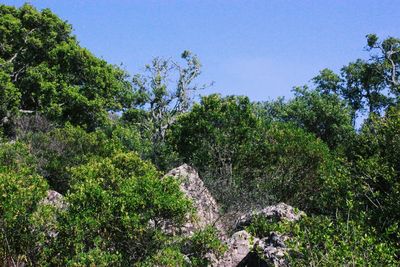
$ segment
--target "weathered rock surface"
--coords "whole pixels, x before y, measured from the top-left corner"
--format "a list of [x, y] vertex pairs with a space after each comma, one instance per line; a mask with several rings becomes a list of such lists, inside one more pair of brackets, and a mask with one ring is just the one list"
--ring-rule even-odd
[[234, 233], [227, 243], [228, 247], [228, 250], [221, 259], [217, 260], [212, 263], [212, 266], [220, 267], [255, 266], [259, 267], [270, 266], [281, 267], [288, 266], [285, 256], [287, 248], [284, 243], [286, 237], [277, 233], [273, 232], [267, 237], [261, 239], [251, 236], [251, 234], [244, 230]]
[[255, 266], [251, 264], [251, 260], [256, 260], [265, 262], [265, 266], [274, 266], [278, 267], [288, 266], [285, 256], [287, 249], [284, 242], [287, 238], [286, 236], [280, 234], [275, 232], [271, 232], [268, 236], [263, 238], [256, 241], [254, 246], [253, 251], [257, 251], [259, 253], [253, 253], [253, 257], [248, 259], [249, 263], [248, 266]]
[[240, 217], [236, 222], [234, 226], [234, 230], [241, 230], [252, 223], [254, 219], [261, 216], [268, 220], [275, 221], [280, 221], [284, 220], [291, 221], [296, 221], [306, 214], [300, 211], [296, 212], [293, 207], [284, 203], [278, 203], [280, 204], [268, 206], [264, 209], [248, 213]]
[[[166, 231], [175, 232], [178, 230], [182, 233], [190, 236], [196, 231], [202, 229], [208, 225], [214, 225], [221, 233], [221, 237], [228, 247], [227, 251], [219, 260], [211, 255], [211, 266], [231, 267], [244, 266], [268, 266], [283, 267], [288, 265], [285, 256], [287, 252], [285, 241], [288, 237], [276, 232], [272, 232], [267, 236], [262, 238], [254, 237], [244, 229], [252, 223], [254, 219], [261, 216], [268, 220], [272, 223], [284, 220], [291, 221], [297, 221], [305, 214], [284, 203], [268, 206], [263, 209], [250, 212], [238, 218], [230, 229], [226, 229], [221, 221], [221, 215], [217, 203], [205, 186], [195, 169], [185, 164], [170, 171], [166, 176], [171, 176], [181, 180], [180, 190], [192, 201], [196, 211], [195, 218], [188, 217], [186, 223], [183, 228], [177, 229], [170, 228], [166, 224]], [[233, 235], [228, 239], [226, 235], [226, 232], [233, 229]]]
[[263, 209], [246, 214], [240, 217], [235, 223], [233, 228], [235, 232], [227, 243], [228, 247], [228, 250], [220, 260], [213, 262], [212, 266], [236, 267], [237, 266], [270, 266], [281, 267], [288, 266], [285, 256], [287, 251], [285, 244], [285, 240], [289, 237], [280, 234], [276, 232], [272, 232], [266, 237], [261, 238], [253, 237], [243, 229], [251, 224], [255, 218], [261, 216], [270, 221], [275, 222], [284, 220], [291, 221], [296, 221], [306, 214], [302, 212], [296, 212], [294, 208], [284, 203], [279, 203], [279, 204], [269, 206]]
[[212, 263], [212, 266], [240, 266], [239, 264], [245, 259], [252, 249], [252, 242], [255, 242], [247, 231], [243, 230], [238, 232], [234, 233], [227, 243], [228, 247], [227, 251], [221, 259], [217, 261]]
[[166, 176], [171, 176], [181, 180], [180, 190], [192, 201], [195, 209], [197, 210], [194, 218], [188, 218], [187, 222], [181, 230], [184, 234], [191, 235], [195, 231], [202, 229], [208, 225], [214, 225], [219, 231], [224, 232], [223, 226], [220, 222], [220, 215], [218, 205], [213, 197], [205, 186], [195, 169], [186, 164], [181, 166], [170, 171]]
[[63, 209], [67, 207], [67, 205], [65, 201], [64, 202], [64, 197], [59, 193], [53, 190], [49, 190], [47, 191], [47, 195], [41, 202], [41, 204], [48, 205], [52, 206], [59, 209]]

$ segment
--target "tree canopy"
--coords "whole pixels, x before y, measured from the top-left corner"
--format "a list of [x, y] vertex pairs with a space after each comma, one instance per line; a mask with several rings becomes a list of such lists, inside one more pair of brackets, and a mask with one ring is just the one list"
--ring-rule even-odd
[[40, 11], [25, 3], [20, 9], [3, 5], [0, 6], [0, 29], [1, 37], [0, 56], [2, 87], [1, 112], [3, 124], [11, 120], [19, 113], [39, 112], [49, 118], [62, 123], [66, 121], [92, 129], [103, 124], [107, 120], [109, 111], [119, 111], [130, 106], [132, 99], [132, 92], [125, 71], [96, 57], [86, 49], [81, 47], [72, 33], [72, 27], [47, 9]]

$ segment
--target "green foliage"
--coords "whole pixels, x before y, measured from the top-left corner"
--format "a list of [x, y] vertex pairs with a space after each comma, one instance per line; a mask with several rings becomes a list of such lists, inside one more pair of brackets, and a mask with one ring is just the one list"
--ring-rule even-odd
[[19, 144], [14, 145], [2, 145], [0, 149], [0, 242], [0, 261], [7, 265], [24, 264], [31, 264], [37, 256], [39, 247], [43, 236], [41, 232], [35, 231], [35, 218], [42, 215], [37, 213], [39, 201], [45, 197], [47, 188], [48, 188], [45, 179], [35, 173], [25, 164], [28, 162], [25, 148]]
[[160, 250], [147, 260], [138, 264], [138, 266], [200, 266], [209, 266], [210, 262], [209, 254], [212, 254], [217, 257], [220, 257], [226, 251], [226, 247], [218, 237], [217, 230], [211, 226], [207, 226], [206, 228], [195, 232], [191, 237], [185, 237], [180, 240], [178, 240], [168, 247]]
[[351, 113], [344, 102], [340, 100], [338, 96], [334, 94], [327, 94], [322, 91], [310, 90], [306, 87], [298, 87], [294, 89], [295, 98], [286, 103], [273, 103], [266, 105], [268, 120], [268, 116], [275, 120], [295, 123], [295, 124], [309, 132], [313, 133], [327, 143], [329, 147], [334, 149], [342, 146], [347, 146], [348, 142], [351, 141], [355, 133], [352, 126]]
[[167, 247], [167, 248], [160, 250], [154, 255], [149, 259], [143, 262], [141, 262], [134, 266], [144, 267], [163, 266], [167, 267], [184, 266], [193, 266], [190, 261], [188, 261], [184, 254], [183, 255], [179, 248], [173, 247]]
[[400, 83], [399, 78], [400, 74], [399, 70], [400, 62], [400, 38], [389, 37], [380, 42], [379, 38], [374, 34], [367, 34], [367, 49], [371, 51], [378, 51], [378, 54], [373, 55], [372, 58], [373, 61], [377, 67], [378, 72], [382, 75], [387, 88], [391, 91], [390, 92], [396, 96], [398, 102], [398, 98], [400, 95]]
[[[374, 52], [368, 60], [356, 60], [343, 67], [339, 75], [325, 68], [312, 80], [316, 90], [309, 90], [307, 86], [294, 88], [294, 99], [285, 102], [283, 98], [273, 102], [251, 103], [247, 97], [211, 95], [202, 98], [200, 103], [192, 105], [193, 97], [190, 93], [200, 88], [192, 83], [200, 74], [201, 64], [196, 56], [186, 50], [182, 55], [184, 66], [170, 60], [155, 58], [142, 75], [135, 75], [131, 84], [125, 71], [98, 58], [79, 45], [69, 25], [47, 9], [38, 11], [28, 3], [19, 8], [0, 5], [0, 120], [1, 134], [16, 141], [1, 140], [0, 147], [0, 260], [3, 265], [86, 266], [207, 266], [207, 254], [221, 255], [225, 249], [212, 226], [197, 232], [192, 237], [183, 237], [164, 230], [165, 225], [180, 226], [193, 208], [179, 188], [179, 180], [163, 177], [156, 167], [164, 171], [178, 163], [187, 162], [198, 170], [205, 183], [223, 207], [232, 212], [245, 211], [283, 200], [313, 215], [296, 223], [266, 221], [259, 218], [247, 229], [259, 238], [277, 230], [288, 235], [289, 259], [292, 266], [322, 265], [397, 266], [400, 246], [400, 178], [400, 113], [399, 100], [400, 40], [391, 36], [381, 41], [375, 34], [367, 35], [367, 50]], [[60, 209], [42, 203], [49, 186], [66, 195], [67, 208]], [[354, 131], [357, 115], [368, 113], [368, 117], [359, 132]], [[155, 166], [143, 159], [150, 159]]]
[[69, 187], [69, 177], [68, 168], [88, 162], [92, 157], [99, 158], [110, 156], [115, 152], [122, 149], [121, 144], [109, 138], [106, 134], [99, 130], [88, 134], [84, 129], [67, 124], [64, 128], [56, 128], [47, 133], [35, 132], [28, 134], [22, 139], [29, 144], [31, 152], [37, 161], [37, 171], [41, 174], [48, 180], [51, 187], [57, 191], [62, 193], [66, 192]]
[[270, 123], [265, 123], [257, 117], [253, 106], [246, 97], [232, 97], [222, 98], [216, 94], [203, 98], [201, 104], [195, 105], [190, 113], [182, 115], [170, 130], [170, 142], [182, 160], [196, 167], [199, 171], [201, 176], [219, 201], [228, 209], [247, 209], [268, 204], [273, 201], [285, 201], [306, 210], [313, 210], [318, 208], [324, 189], [326, 176], [333, 179], [336, 169], [331, 166], [335, 161], [327, 146], [313, 135], [291, 123], [274, 122]]
[[278, 232], [286, 235], [290, 238], [285, 242], [289, 249], [287, 255], [290, 266], [398, 266], [399, 262], [395, 255], [399, 251], [394, 246], [382, 238], [378, 238], [376, 231], [372, 228], [363, 226], [354, 221], [347, 221], [333, 220], [327, 217], [321, 216], [305, 217], [298, 222], [271, 222], [261, 218], [256, 219], [248, 229], [254, 236], [261, 237], [267, 236], [272, 231]]
[[358, 59], [344, 66], [341, 70], [340, 76], [328, 69], [323, 70], [313, 80], [317, 90], [325, 94], [331, 94], [338, 95], [347, 102], [352, 109], [352, 113], [353, 124], [356, 121], [357, 115], [374, 113], [379, 114], [387, 107], [398, 101], [400, 89], [399, 74], [400, 56], [400, 39], [389, 37], [382, 41], [374, 34], [367, 34], [367, 51], [376, 51], [379, 53], [371, 54], [369, 60]]
[[185, 254], [188, 255], [192, 266], [209, 266], [209, 260], [206, 255], [212, 253], [217, 257], [222, 256], [226, 250], [226, 245], [224, 245], [218, 237], [218, 234], [216, 229], [210, 226], [209, 226], [204, 229], [196, 232], [194, 234], [186, 243], [184, 247]]
[[[17, 113], [20, 102], [21, 93], [19, 91], [10, 80], [9, 75], [10, 70], [5, 68], [6, 67], [1, 67], [0, 70], [0, 111], [1, 125], [3, 126], [7, 125], [9, 117], [13, 114]], [[0, 65], [2, 65], [6, 62], [0, 58]], [[8, 130], [10, 129], [5, 129]]]
[[59, 122], [69, 122], [91, 129], [103, 124], [108, 120], [108, 111], [117, 111], [129, 106], [133, 98], [130, 85], [126, 80], [126, 73], [117, 67], [109, 65], [103, 60], [96, 58], [87, 50], [79, 46], [75, 38], [71, 33], [71, 26], [59, 18], [47, 9], [40, 11], [25, 3], [20, 9], [3, 5], [0, 6], [0, 31], [2, 48], [0, 52], [0, 60], [1, 68], [0, 77], [2, 89], [0, 104], [0, 119], [8, 121], [13, 117], [12, 111], [25, 110], [41, 112], [50, 118]]
[[400, 244], [400, 231], [399, 224], [400, 218], [397, 209], [400, 203], [400, 126], [400, 108], [397, 106], [389, 109], [384, 117], [371, 116], [370, 120], [363, 126], [358, 142], [357, 150], [355, 151], [356, 159], [354, 171], [354, 175], [358, 177], [362, 189], [360, 191], [362, 195], [363, 210], [368, 211], [368, 221], [373, 224], [376, 228], [383, 232], [388, 232], [390, 237], [395, 240]]
[[253, 138], [257, 129], [258, 122], [256, 117], [252, 111], [252, 105], [247, 97], [230, 97], [222, 98], [218, 95], [211, 95], [202, 98], [201, 103], [195, 105], [191, 111], [179, 117], [177, 121], [171, 128], [168, 139], [171, 147], [176, 151], [182, 160], [194, 166], [211, 189], [219, 200], [225, 204], [232, 203], [235, 193], [235, 189], [241, 185], [241, 178], [237, 174], [237, 170], [246, 169], [246, 163], [240, 156]]
[[270, 194], [275, 196], [275, 201], [279, 202], [283, 201], [308, 211], [317, 207], [322, 203], [318, 203], [317, 199], [323, 187], [324, 180], [324, 175], [330, 174], [331, 170], [328, 166], [334, 159], [331, 155], [327, 146], [313, 135], [294, 125], [286, 123], [273, 123], [261, 137], [260, 141], [252, 144], [247, 151], [250, 170], [249, 177], [263, 177], [256, 183]]
[[379, 67], [376, 63], [370, 63], [360, 59], [350, 63], [342, 68], [342, 76], [345, 77], [345, 83], [341, 91], [343, 96], [349, 103], [354, 110], [364, 112], [366, 109], [369, 113], [373, 112], [378, 113], [391, 102], [390, 100], [384, 91], [385, 87], [385, 82], [382, 73], [378, 71]]
[[95, 255], [99, 254], [106, 259], [125, 265], [144, 260], [166, 246], [167, 236], [161, 229], [163, 223], [167, 222], [179, 225], [190, 210], [190, 204], [179, 189], [178, 182], [172, 178], [166, 178], [160, 179], [160, 175], [150, 163], [144, 162], [135, 153], [120, 153], [110, 158], [91, 161], [87, 164], [72, 169], [72, 182], [70, 191], [66, 198], [69, 205], [68, 209], [60, 213], [59, 226], [59, 233], [55, 244], [48, 253], [52, 264], [63, 265], [67, 264], [80, 265], [88, 263], [94, 264], [88, 255]]
[[34, 169], [35, 165], [35, 161], [34, 157], [30, 153], [28, 147], [24, 144], [20, 142], [10, 143], [0, 143], [0, 169], [5, 170], [18, 171], [21, 169]]

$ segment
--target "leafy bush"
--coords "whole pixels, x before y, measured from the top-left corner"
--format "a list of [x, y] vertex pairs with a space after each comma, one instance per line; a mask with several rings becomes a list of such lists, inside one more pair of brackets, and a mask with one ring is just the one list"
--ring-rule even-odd
[[2, 144], [0, 150], [0, 261], [7, 265], [32, 264], [38, 256], [40, 248], [43, 242], [42, 238], [43, 234], [35, 230], [35, 220], [42, 214], [38, 214], [38, 203], [46, 196], [46, 192], [48, 187], [45, 179], [38, 175], [27, 165], [29, 156], [26, 154], [27, 150], [20, 144], [13, 145], [9, 144], [6, 145]]
[[87, 133], [84, 129], [67, 124], [64, 128], [56, 128], [47, 133], [39, 132], [33, 132], [25, 136], [23, 140], [29, 145], [32, 154], [36, 160], [38, 172], [48, 180], [51, 187], [62, 194], [67, 191], [69, 187], [69, 174], [67, 168], [86, 163], [93, 157], [101, 158], [112, 155], [114, 152], [122, 149], [121, 144], [109, 139], [105, 133], [98, 131]]
[[173, 151], [176, 151], [181, 160], [192, 165], [197, 169], [207, 185], [222, 204], [226, 205], [230, 204], [236, 204], [240, 198], [243, 204], [244, 199], [239, 197], [237, 189], [242, 185], [243, 179], [237, 174], [237, 170], [244, 170], [247, 166], [245, 161], [241, 159], [241, 155], [251, 141], [254, 137], [257, 130], [258, 121], [252, 111], [252, 107], [248, 98], [244, 97], [234, 97], [234, 96], [223, 98], [218, 95], [211, 95], [203, 98], [201, 103], [194, 106], [191, 112], [182, 115], [171, 128], [168, 139]]
[[205, 229], [195, 232], [193, 236], [188, 239], [184, 244], [183, 250], [190, 260], [192, 266], [209, 266], [209, 258], [206, 257], [212, 252], [214, 256], [219, 257], [224, 254], [226, 250], [226, 246], [221, 241], [218, 236], [217, 230], [209, 225]]
[[344, 101], [340, 99], [338, 95], [334, 94], [328, 94], [314, 90], [310, 90], [306, 87], [297, 87], [294, 89], [295, 97], [291, 100], [287, 102], [279, 101], [264, 104], [263, 108], [264, 110], [263, 119], [287, 122], [291, 122], [304, 129], [308, 132], [313, 133], [327, 144], [332, 149], [340, 148], [345, 149], [355, 136], [355, 132], [352, 123], [351, 111]]
[[398, 211], [398, 207], [400, 203], [400, 109], [398, 105], [389, 109], [384, 117], [379, 117], [373, 114], [370, 118], [363, 126], [362, 131], [358, 139], [358, 145], [354, 152], [355, 161], [353, 170], [353, 174], [358, 180], [360, 187], [360, 201], [362, 205], [360, 209], [364, 211], [369, 222], [382, 232], [386, 232], [391, 239], [396, 240], [398, 246], [400, 246], [400, 216]]
[[167, 247], [167, 248], [157, 251], [155, 255], [145, 261], [141, 262], [136, 265], [139, 267], [147, 267], [160, 266], [171, 267], [180, 266], [184, 267], [185, 266], [190, 267], [188, 266], [193, 266], [188, 258], [180, 251], [179, 247]]
[[354, 221], [347, 221], [333, 220], [328, 217], [320, 216], [306, 217], [297, 222], [289, 222], [285, 221], [272, 223], [263, 218], [259, 218], [247, 229], [254, 235], [258, 237], [266, 236], [272, 231], [276, 231], [290, 237], [286, 242], [289, 250], [287, 255], [290, 266], [396, 266], [400, 263], [396, 257], [398, 250], [394, 245], [388, 242], [378, 235], [373, 228], [364, 226]]
[[[162, 231], [162, 225], [166, 222], [179, 225], [190, 210], [190, 203], [179, 189], [178, 182], [172, 178], [160, 179], [160, 173], [149, 163], [142, 161], [136, 153], [120, 153], [110, 158], [95, 160], [71, 170], [71, 189], [66, 198], [69, 204], [68, 210], [59, 213], [59, 234], [55, 243], [48, 253], [48, 259], [52, 264], [61, 265], [82, 265], [89, 264], [102, 265], [115, 264], [130, 265], [150, 257], [166, 246], [168, 239], [167, 235]], [[97, 258], [88, 255], [99, 255], [107, 261], [99, 263]]]
[[316, 208], [321, 204], [317, 202], [324, 189], [325, 179], [331, 178], [337, 174], [334, 165], [336, 159], [332, 156], [328, 146], [314, 135], [292, 123], [278, 122], [265, 123], [261, 121], [248, 99], [244, 97], [230, 97], [222, 98], [216, 94], [203, 98], [201, 103], [194, 106], [192, 111], [180, 117], [169, 132], [169, 138], [170, 144], [182, 160], [196, 167], [207, 185], [225, 208], [233, 210], [241, 209], [246, 210], [276, 202], [284, 201], [308, 211]]

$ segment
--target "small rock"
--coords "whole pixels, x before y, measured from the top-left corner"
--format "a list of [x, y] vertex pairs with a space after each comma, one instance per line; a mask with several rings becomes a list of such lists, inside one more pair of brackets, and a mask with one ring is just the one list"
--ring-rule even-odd
[[248, 226], [252, 223], [255, 218], [260, 216], [272, 221], [280, 221], [284, 220], [291, 221], [296, 221], [306, 214], [300, 211], [296, 213], [293, 207], [284, 203], [280, 203], [276, 205], [269, 206], [261, 210], [257, 210], [253, 212], [246, 214], [242, 216], [235, 222], [234, 229], [239, 230], [244, 229], [244, 227]]
[[44, 205], [49, 205], [59, 209], [65, 209], [67, 206], [66, 202], [64, 201], [64, 197], [59, 193], [53, 190], [48, 190], [47, 193], [47, 195], [40, 203]]

